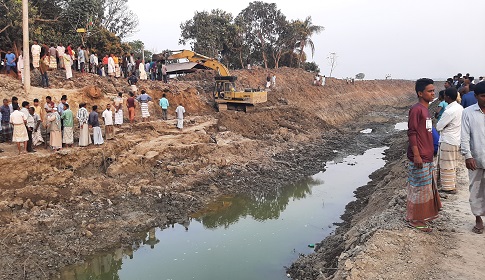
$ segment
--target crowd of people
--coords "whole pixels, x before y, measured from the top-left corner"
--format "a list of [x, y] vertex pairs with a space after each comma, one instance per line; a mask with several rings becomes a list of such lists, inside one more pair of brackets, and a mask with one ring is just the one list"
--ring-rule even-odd
[[[164, 83], [168, 83], [167, 67], [165, 63], [166, 59], [150, 60], [146, 61], [139, 57], [135, 57], [134, 53], [115, 54], [111, 53], [102, 55], [81, 45], [76, 48], [70, 43], [65, 47], [62, 43], [56, 44], [41, 44], [35, 39], [30, 49], [33, 67], [39, 70], [41, 74], [41, 82], [43, 87], [49, 87], [48, 72], [49, 69], [65, 69], [66, 79], [72, 79], [73, 71], [81, 73], [92, 73], [101, 76], [106, 76], [118, 78], [122, 77], [127, 78], [133, 74], [139, 79], [144, 80], [150, 79], [163, 81]], [[23, 53], [21, 50], [18, 58], [11, 50], [8, 50], [4, 60], [6, 67], [6, 73], [8, 74], [12, 71], [18, 74], [19, 78], [23, 80], [24, 61], [23, 60]]]
[[[43, 107], [38, 99], [34, 99], [32, 103], [24, 100], [20, 105], [18, 98], [14, 96], [11, 100], [5, 99], [0, 107], [0, 115], [1, 123], [0, 130], [2, 137], [2, 142], [11, 143], [17, 143], [18, 154], [37, 152], [34, 148], [45, 142], [44, 138], [49, 138], [49, 147], [54, 151], [58, 151], [64, 147], [73, 147], [75, 124], [76, 120], [79, 130], [79, 139], [78, 146], [83, 147], [93, 144], [100, 145], [104, 143], [104, 139], [111, 140], [115, 138], [115, 126], [120, 127], [124, 123], [123, 106], [127, 108], [130, 125], [134, 123], [136, 103], [140, 104], [142, 121], [150, 121], [150, 115], [147, 104], [154, 99], [143, 89], [140, 95], [136, 96], [131, 91], [125, 103], [121, 91], [111, 103], [107, 103], [100, 116], [98, 112], [98, 105], [93, 105], [89, 113], [84, 102], [80, 103], [77, 112], [73, 112], [68, 102], [67, 96], [63, 95], [59, 103], [55, 104], [50, 96], [46, 97]], [[168, 120], [167, 111], [170, 104], [164, 93], [158, 104], [162, 110], [162, 120]], [[182, 104], [179, 104], [175, 111], [177, 115], [177, 128], [182, 130], [185, 110]], [[104, 136], [101, 127], [100, 118], [104, 127]]]
[[[460, 73], [445, 82], [445, 89], [441, 91], [439, 104], [435, 111], [434, 122], [428, 106], [434, 100], [435, 94], [434, 80], [424, 78], [416, 81], [415, 89], [419, 101], [409, 110], [408, 133], [409, 144], [407, 152], [408, 164], [407, 209], [406, 219], [411, 227], [427, 232], [431, 232], [432, 228], [429, 222], [438, 217], [438, 213], [441, 208], [440, 192], [452, 195], [457, 193], [456, 171], [460, 161], [464, 160], [469, 176], [470, 208], [476, 219], [472, 232], [482, 234], [484, 230], [484, 225], [481, 216], [485, 216], [485, 90], [485, 82], [481, 76], [476, 84], [474, 78], [467, 73], [464, 77]], [[433, 132], [435, 128], [438, 133], [433, 140]], [[439, 142], [435, 149], [434, 141]], [[438, 170], [435, 177], [436, 166]]]

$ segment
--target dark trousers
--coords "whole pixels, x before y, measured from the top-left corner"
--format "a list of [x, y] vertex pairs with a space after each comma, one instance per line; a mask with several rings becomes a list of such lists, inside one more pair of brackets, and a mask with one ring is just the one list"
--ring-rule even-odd
[[47, 74], [47, 72], [43, 73], [41, 75], [41, 82], [43, 87], [49, 87], [49, 82]]
[[26, 127], [27, 129], [28, 137], [29, 139], [27, 143], [27, 150], [28, 152], [32, 152], [33, 150], [33, 145], [32, 134], [33, 128]]
[[167, 111], [169, 110], [165, 109], [162, 109], [162, 118], [163, 120], [167, 120]]
[[15, 66], [11, 66], [7, 65], [6, 68], [6, 73], [9, 74], [10, 74], [10, 70], [11, 70], [17, 74], [18, 74], [17, 69], [17, 67]]
[[167, 76], [167, 74], [163, 74], [162, 77], [163, 77], [163, 81], [164, 83], [168, 83]]

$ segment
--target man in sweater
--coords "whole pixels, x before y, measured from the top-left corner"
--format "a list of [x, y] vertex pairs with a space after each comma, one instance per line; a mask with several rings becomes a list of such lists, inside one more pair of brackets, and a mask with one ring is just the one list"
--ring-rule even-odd
[[434, 151], [432, 131], [432, 120], [428, 109], [430, 101], [433, 101], [435, 93], [434, 81], [427, 78], [423, 78], [416, 81], [415, 89], [419, 102], [412, 106], [409, 112], [408, 131], [409, 146], [407, 151], [408, 163], [407, 204], [407, 210], [406, 219], [411, 227], [415, 228], [424, 232], [431, 232], [432, 230], [426, 222], [438, 218], [438, 212], [441, 207], [441, 203], [437, 191], [435, 182], [433, 158]]

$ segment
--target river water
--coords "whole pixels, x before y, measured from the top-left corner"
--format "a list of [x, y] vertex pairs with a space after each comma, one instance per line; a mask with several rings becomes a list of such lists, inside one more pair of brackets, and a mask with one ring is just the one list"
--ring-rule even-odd
[[94, 256], [84, 264], [65, 268], [61, 273], [61, 278], [67, 280], [78, 279], [171, 279], [175, 280], [200, 279], [230, 279], [234, 280], [261, 279], [287, 279], [284, 267], [289, 265], [298, 258], [299, 254], [308, 254], [313, 252], [312, 244], [322, 240], [335, 229], [334, 223], [341, 221], [339, 216], [344, 213], [345, 205], [354, 199], [353, 190], [370, 182], [369, 176], [372, 172], [384, 166], [383, 154], [387, 147], [369, 149], [362, 155], [350, 155], [335, 161], [327, 162], [324, 171], [283, 188], [273, 196], [241, 195], [230, 197], [222, 197], [182, 224], [175, 224], [164, 229], [155, 228], [145, 233], [141, 233], [139, 240], [129, 249], [118, 249], [106, 254]]

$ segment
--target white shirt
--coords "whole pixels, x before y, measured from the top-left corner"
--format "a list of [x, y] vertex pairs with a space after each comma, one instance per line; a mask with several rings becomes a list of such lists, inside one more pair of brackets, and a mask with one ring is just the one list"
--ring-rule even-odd
[[18, 70], [23, 70], [24, 68], [24, 61], [23, 56], [21, 53], [18, 58], [18, 61], [17, 66]]
[[103, 110], [102, 117], [104, 120], [105, 125], [113, 125], [113, 115], [111, 110], [106, 109], [104, 112]]
[[15, 125], [24, 124], [24, 120], [25, 122], [27, 120], [27, 116], [25, 116], [25, 114], [18, 110], [15, 110], [10, 116], [10, 122]]
[[56, 50], [57, 48], [58, 57], [62, 57], [64, 55], [65, 51], [65, 47], [61, 46], [57, 46]]
[[185, 110], [183, 106], [179, 105], [176, 109], [175, 111], [177, 114], [177, 118], [181, 120], [183, 119], [183, 115], [185, 112]]
[[91, 54], [90, 59], [90, 63], [96, 65], [97, 67], [98, 63], [98, 58], [95, 54]]
[[461, 135], [461, 125], [462, 119], [463, 107], [455, 101], [447, 106], [444, 111], [439, 121], [437, 122], [436, 127], [437, 131], [440, 132], [440, 138], [439, 143], [443, 142], [451, 145], [458, 146], [460, 145]]
[[464, 109], [462, 116], [461, 143], [461, 152], [465, 157], [465, 159], [474, 158], [476, 161], [478, 168], [485, 168], [485, 149], [482, 147], [485, 147], [485, 114], [479, 107], [478, 102]]
[[31, 50], [32, 54], [40, 54], [41, 52], [41, 46], [39, 45], [32, 45]]

